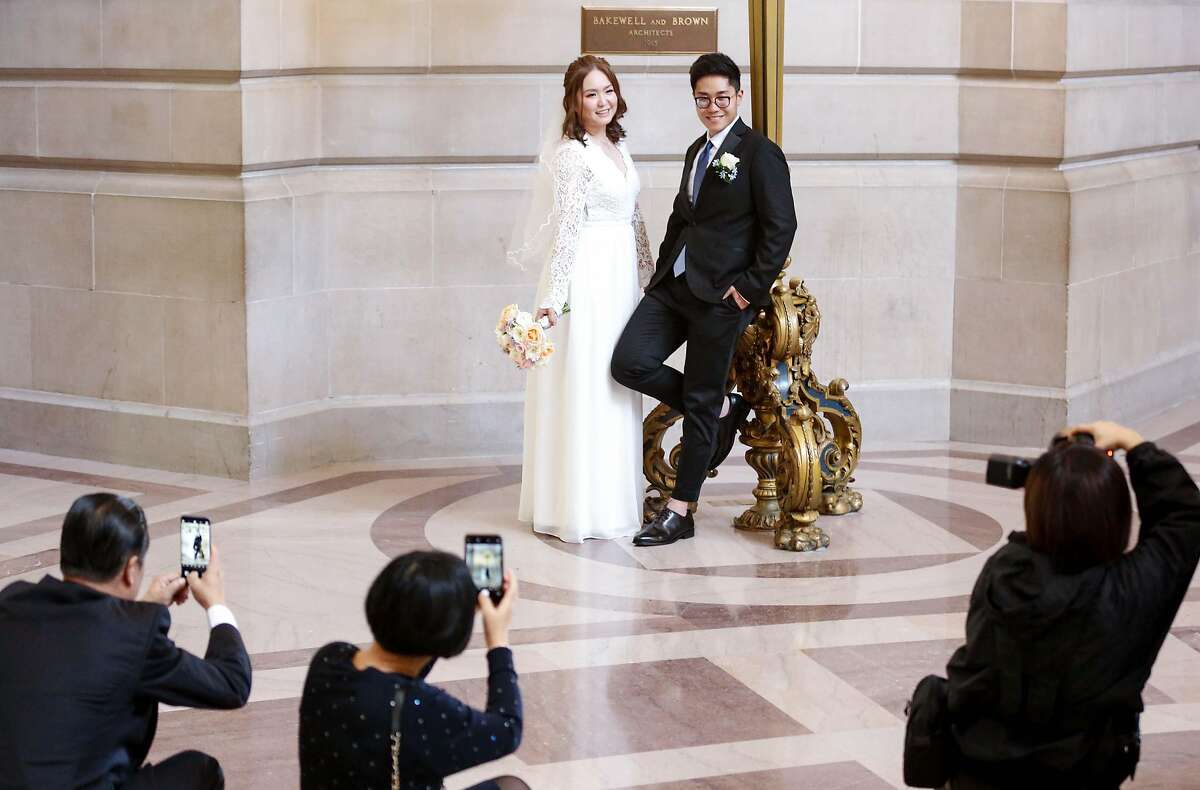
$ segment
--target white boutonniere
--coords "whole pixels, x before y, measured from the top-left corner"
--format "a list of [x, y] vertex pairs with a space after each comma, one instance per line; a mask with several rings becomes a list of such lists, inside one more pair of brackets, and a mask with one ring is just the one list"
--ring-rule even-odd
[[731, 183], [738, 176], [738, 170], [739, 158], [727, 152], [713, 162], [712, 167], [716, 170], [717, 176], [727, 183]]

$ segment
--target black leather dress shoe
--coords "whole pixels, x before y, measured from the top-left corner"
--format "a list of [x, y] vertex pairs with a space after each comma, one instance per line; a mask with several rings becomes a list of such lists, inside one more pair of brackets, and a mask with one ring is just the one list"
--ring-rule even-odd
[[730, 393], [728, 397], [730, 404], [729, 413], [719, 421], [717, 436], [712, 459], [709, 465], [710, 471], [717, 469], [730, 453], [736, 441], [739, 429], [746, 420], [752, 408], [750, 404], [737, 393]]
[[695, 534], [694, 520], [693, 515], [681, 516], [665, 506], [656, 516], [637, 533], [633, 539], [633, 545], [641, 547], [669, 545], [681, 539], [693, 538]]

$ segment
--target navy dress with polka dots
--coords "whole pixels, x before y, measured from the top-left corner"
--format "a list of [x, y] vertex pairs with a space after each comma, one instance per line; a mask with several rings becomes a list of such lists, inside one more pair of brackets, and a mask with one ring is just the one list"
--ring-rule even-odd
[[[498, 647], [487, 652], [489, 669], [487, 711], [478, 711], [418, 678], [373, 669], [357, 670], [352, 662], [358, 647], [341, 641], [324, 646], [314, 657], [307, 673], [300, 709], [299, 752], [302, 790], [333, 788], [391, 788], [392, 764], [390, 737], [397, 690], [402, 690], [400, 769], [401, 787], [407, 790], [438, 790], [446, 776], [513, 753], [520, 744], [522, 729], [522, 705], [511, 650]], [[476, 787], [495, 787], [491, 781]]]

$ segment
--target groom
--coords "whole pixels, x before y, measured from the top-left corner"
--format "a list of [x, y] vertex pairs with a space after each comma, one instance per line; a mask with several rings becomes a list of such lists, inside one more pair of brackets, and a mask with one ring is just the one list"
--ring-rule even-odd
[[[660, 250], [656, 271], [613, 352], [611, 376], [622, 385], [658, 399], [683, 415], [682, 448], [673, 495], [663, 510], [633, 538], [635, 546], [662, 546], [694, 535], [694, 521], [687, 504], [698, 500], [703, 479], [727, 457], [751, 408], [738, 394], [725, 395], [725, 387], [737, 341], [760, 307], [769, 304], [770, 288], [784, 264], [797, 228], [788, 167], [779, 147], [737, 118], [743, 97], [738, 66], [725, 54], [713, 53], [698, 57], [689, 73], [697, 116], [708, 132], [688, 148], [682, 179]], [[682, 374], [663, 363], [686, 340], [688, 353]]]

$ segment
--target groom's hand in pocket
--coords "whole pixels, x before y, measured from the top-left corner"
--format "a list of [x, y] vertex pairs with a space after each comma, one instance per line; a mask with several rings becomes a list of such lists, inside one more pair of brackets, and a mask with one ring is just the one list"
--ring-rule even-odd
[[732, 296], [739, 309], [744, 310], [749, 306], [749, 302], [739, 293], [735, 287], [731, 285], [725, 294], [723, 298], [727, 299]]
[[547, 318], [550, 327], [555, 327], [558, 321], [558, 316], [556, 311], [550, 308], [540, 308], [535, 315], [535, 321], [540, 321], [543, 317]]

